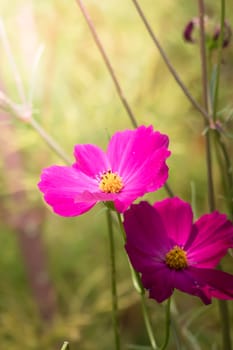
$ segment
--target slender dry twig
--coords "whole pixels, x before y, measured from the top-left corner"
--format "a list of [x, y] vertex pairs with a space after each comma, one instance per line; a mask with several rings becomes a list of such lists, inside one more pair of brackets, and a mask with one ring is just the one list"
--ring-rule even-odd
[[41, 137], [47, 144], [67, 165], [71, 165], [73, 163], [72, 162], [63, 150], [52, 137], [48, 134], [47, 133], [33, 117], [33, 115], [31, 107], [26, 105], [27, 106], [22, 106], [18, 105], [15, 103], [7, 96], [0, 90], [0, 109], [1, 109], [8, 112], [12, 115], [21, 120], [24, 122], [28, 123]]
[[100, 52], [114, 83], [118, 94], [128, 114], [133, 126], [136, 128], [137, 126], [136, 118], [135, 118], [134, 114], [127, 101], [124, 94], [113, 68], [107, 55], [99, 38], [97, 34], [91, 18], [81, 0], [76, 0], [77, 3], [86, 21], [91, 32], [95, 42]]
[[208, 122], [209, 120], [209, 116], [207, 112], [203, 109], [193, 97], [190, 93], [186, 86], [184, 84], [174, 68], [162, 47], [159, 42], [152, 29], [143, 11], [139, 5], [137, 0], [132, 0], [136, 8], [138, 13], [142, 20], [149, 34], [158, 50], [159, 50], [160, 54], [169, 70], [172, 75], [184, 93], [191, 103], [203, 116]]

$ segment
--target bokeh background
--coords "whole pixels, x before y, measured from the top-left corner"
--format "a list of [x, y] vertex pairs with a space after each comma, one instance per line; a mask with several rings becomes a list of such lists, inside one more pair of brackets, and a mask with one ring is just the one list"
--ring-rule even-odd
[[[108, 244], [104, 209], [100, 205], [78, 218], [64, 218], [56, 216], [44, 203], [37, 187], [42, 167], [63, 163], [27, 123], [1, 111], [0, 122], [0, 168], [0, 348], [9, 350], [24, 349], [60, 349], [64, 340], [69, 340], [72, 349], [90, 350], [95, 349], [108, 350], [113, 348], [113, 342], [110, 311], [111, 307]], [[17, 75], [6, 51], [6, 36], [27, 97], [33, 96], [34, 118], [60, 145], [71, 158], [75, 143], [93, 143], [105, 148], [109, 138], [115, 131], [133, 127], [117, 95], [113, 84], [82, 15], [75, 1], [17, 0], [0, 0], [1, 29], [0, 52], [0, 87], [15, 103], [22, 104], [16, 88]], [[169, 160], [170, 173], [169, 184], [175, 193], [184, 199], [194, 203], [197, 217], [208, 210], [205, 165], [205, 148], [202, 117], [192, 107], [169, 73], [146, 31], [131, 1], [119, 0], [84, 0], [86, 5], [128, 100], [139, 124], [153, 124], [154, 128], [169, 135], [172, 156]], [[201, 103], [201, 75], [199, 47], [185, 42], [182, 33], [187, 22], [198, 14], [197, 1], [145, 0], [141, 3], [155, 32], [176, 69], [197, 100]], [[173, 308], [177, 331], [183, 343], [182, 349], [220, 349], [219, 322], [216, 303], [210, 306], [202, 306], [199, 300], [176, 293], [176, 304]], [[124, 344], [138, 343], [147, 344], [138, 296], [133, 289], [120, 235], [116, 229], [115, 236], [117, 251], [117, 268], [122, 338]], [[221, 118], [226, 121], [229, 132], [232, 126], [231, 115], [232, 108], [233, 50], [231, 45], [223, 52], [220, 99]], [[161, 341], [163, 337], [163, 306], [149, 300], [147, 305], [151, 310], [155, 331]], [[218, 168], [214, 167], [218, 209], [226, 211]], [[219, 23], [219, 5], [217, 1], [208, 0], [206, 4], [206, 12], [212, 21]], [[162, 189], [146, 198], [152, 202], [168, 195]], [[227, 0], [227, 16], [229, 23], [233, 24], [233, 3]], [[232, 272], [232, 258], [228, 256], [225, 260], [226, 268]], [[175, 337], [173, 333], [169, 349], [175, 348]], [[232, 143], [227, 142], [229, 150], [233, 150]]]

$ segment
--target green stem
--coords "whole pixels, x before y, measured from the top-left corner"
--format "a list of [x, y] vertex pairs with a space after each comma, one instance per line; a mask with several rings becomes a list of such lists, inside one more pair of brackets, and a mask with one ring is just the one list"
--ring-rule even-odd
[[62, 348], [60, 349], [63, 350], [69, 350], [69, 344], [66, 340], [63, 344]]
[[207, 169], [208, 187], [208, 197], [209, 209], [211, 212], [215, 210], [214, 188], [213, 181], [212, 162], [211, 141], [211, 136], [209, 131], [207, 131], [207, 133], [205, 137], [206, 151], [206, 159]]
[[[145, 290], [142, 284], [140, 274], [136, 271], [135, 271], [131, 264], [129, 260], [128, 261], [132, 276], [133, 284], [137, 292], [140, 294], [143, 317], [146, 329], [150, 342], [152, 349], [158, 349], [152, 329], [151, 319], [150, 319], [148, 311], [146, 307], [145, 298]], [[126, 235], [123, 224], [121, 219], [121, 215], [116, 211], [117, 216], [122, 237], [124, 242], [126, 241]]]
[[169, 196], [170, 197], [174, 197], [175, 195], [168, 183], [167, 181], [164, 186], [166, 191]]
[[[200, 55], [201, 59], [202, 79], [202, 89], [203, 101], [204, 107], [208, 114], [209, 107], [208, 100], [208, 81], [207, 62], [206, 55], [205, 34], [205, 28], [204, 19], [205, 13], [204, 2], [203, 0], [199, 0], [198, 2], [199, 6], [199, 12], [200, 32]], [[207, 125], [209, 124], [209, 120], [207, 120]]]
[[141, 304], [144, 321], [147, 332], [150, 342], [152, 349], [157, 349], [157, 347], [154, 336], [151, 323], [151, 320], [149, 316], [148, 310], [146, 304], [145, 298], [145, 294], [144, 293], [139, 295], [141, 295]]
[[121, 347], [120, 342], [119, 319], [118, 318], [118, 299], [117, 294], [116, 273], [116, 267], [115, 248], [113, 232], [113, 226], [112, 221], [111, 210], [107, 208], [107, 219], [108, 227], [109, 241], [110, 255], [111, 277], [111, 283], [112, 305], [112, 315], [114, 334], [115, 344], [115, 348], [116, 350], [120, 350]]
[[217, 114], [218, 105], [219, 87], [220, 75], [220, 71], [222, 59], [223, 42], [224, 38], [224, 34], [225, 16], [225, 0], [221, 0], [221, 16], [220, 35], [218, 41], [218, 60], [216, 70], [216, 77], [214, 93], [213, 106], [213, 119], [216, 120]]
[[166, 330], [164, 344], [158, 349], [160, 350], [165, 350], [168, 344], [170, 335], [170, 331], [171, 317], [171, 307], [170, 309], [171, 303], [171, 297], [167, 300], [166, 309], [166, 319], [165, 332]]
[[[207, 64], [206, 59], [205, 38], [204, 15], [205, 15], [204, 0], [198, 0], [199, 11], [200, 29], [200, 54], [201, 58], [202, 76], [202, 89], [203, 101], [204, 107], [208, 115], [209, 110], [208, 95], [208, 83]], [[208, 199], [210, 211], [213, 211], [215, 208], [214, 190], [213, 179], [212, 162], [211, 143], [211, 136], [209, 126], [211, 122], [211, 118], [210, 116], [206, 122], [205, 120], [205, 126], [207, 130], [205, 137], [206, 149], [206, 160], [207, 170], [208, 192]]]
[[222, 179], [223, 190], [224, 190], [226, 200], [227, 204], [229, 218], [233, 221], [233, 204], [232, 200], [233, 196], [233, 181], [232, 170], [232, 166], [228, 152], [225, 144], [221, 137], [221, 135], [217, 133], [215, 133], [215, 145], [217, 158], [219, 169]]
[[232, 350], [231, 334], [230, 331], [231, 327], [230, 323], [229, 310], [226, 300], [218, 300], [218, 304], [221, 321], [222, 335], [222, 349]]

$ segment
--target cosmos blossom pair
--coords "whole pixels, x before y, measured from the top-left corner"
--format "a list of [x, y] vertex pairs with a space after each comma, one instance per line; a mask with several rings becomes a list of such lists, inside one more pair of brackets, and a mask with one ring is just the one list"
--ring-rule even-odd
[[72, 166], [52, 166], [43, 170], [38, 187], [44, 194], [45, 201], [52, 207], [55, 213], [66, 217], [81, 215], [90, 209], [98, 202], [113, 202], [116, 210], [124, 214], [124, 225], [126, 233], [126, 250], [133, 266], [142, 276], [143, 285], [149, 290], [150, 297], [161, 302], [170, 296], [175, 288], [187, 293], [200, 297], [206, 304], [210, 303], [213, 296], [222, 299], [233, 299], [233, 276], [214, 269], [220, 260], [226, 253], [228, 248], [233, 247], [233, 225], [225, 216], [216, 212], [202, 216], [196, 223], [192, 224], [192, 211], [190, 205], [177, 198], [167, 199], [152, 206], [145, 202], [129, 207], [136, 199], [163, 186], [168, 177], [168, 168], [166, 164], [166, 160], [170, 154], [168, 147], [168, 137], [149, 127], [142, 126], [134, 130], [127, 130], [115, 133], [111, 138], [106, 153], [96, 146], [88, 144], [75, 146], [74, 154], [76, 161]]

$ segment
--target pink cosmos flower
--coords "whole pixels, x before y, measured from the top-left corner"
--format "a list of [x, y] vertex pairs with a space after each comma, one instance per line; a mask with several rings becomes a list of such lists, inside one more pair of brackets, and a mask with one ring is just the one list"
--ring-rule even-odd
[[148, 192], [154, 191], [161, 187], [166, 182], [168, 175], [168, 168], [165, 161], [170, 154], [168, 150], [168, 137], [153, 130], [152, 126], [148, 127], [142, 126], [134, 130], [126, 130], [122, 132], [117, 132], [111, 137], [106, 153], [94, 145], [88, 144], [80, 145], [76, 145], [74, 150], [75, 162], [72, 166], [52, 166], [43, 170], [39, 184], [39, 188], [44, 194], [45, 201], [51, 206], [56, 213], [62, 216], [77, 216], [87, 211], [100, 201], [113, 201], [118, 212], [124, 212], [134, 200]]
[[145, 288], [149, 290], [149, 296], [159, 302], [161, 302], [170, 297], [175, 288], [192, 295], [200, 297], [205, 304], [210, 303], [212, 297], [223, 299], [233, 299], [233, 275], [220, 271], [215, 269], [220, 260], [227, 252], [228, 248], [233, 247], [233, 224], [227, 219], [225, 215], [215, 212], [201, 216], [195, 223], [192, 222], [193, 218], [191, 206], [178, 198], [171, 198], [156, 203], [152, 206], [146, 202], [142, 202], [137, 205], [132, 205], [130, 209], [124, 213], [124, 225], [126, 233], [126, 250], [133, 266], [136, 270], [142, 274], [142, 282]]

